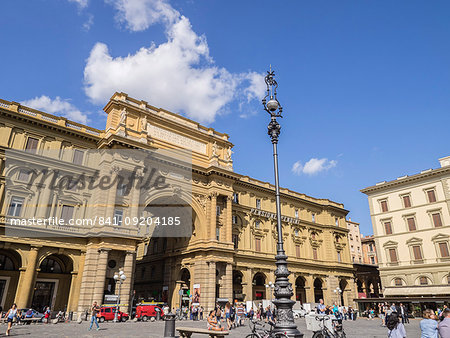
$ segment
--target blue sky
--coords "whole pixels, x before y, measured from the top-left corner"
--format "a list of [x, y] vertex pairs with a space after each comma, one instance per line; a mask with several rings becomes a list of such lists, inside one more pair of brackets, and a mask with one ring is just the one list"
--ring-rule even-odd
[[103, 130], [105, 118], [102, 108], [114, 91], [124, 91], [151, 104], [179, 112], [229, 134], [234, 145], [234, 171], [273, 182], [272, 149], [266, 130], [268, 117], [261, 107], [262, 75], [272, 63], [279, 85], [279, 99], [284, 109], [280, 144], [280, 179], [282, 186], [317, 197], [327, 198], [344, 203], [354, 221], [360, 222], [363, 234], [372, 233], [366, 197], [359, 190], [380, 181], [439, 166], [438, 158], [449, 155], [450, 26], [448, 1], [252, 1], [72, 0], [6, 0], [1, 3], [0, 39], [1, 53], [0, 98], [22, 102], [55, 114], [61, 114]]

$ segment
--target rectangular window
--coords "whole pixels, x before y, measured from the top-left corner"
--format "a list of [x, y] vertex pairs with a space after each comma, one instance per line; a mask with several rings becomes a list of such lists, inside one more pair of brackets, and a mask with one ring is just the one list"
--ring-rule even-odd
[[237, 204], [239, 203], [239, 194], [237, 193], [233, 193], [233, 202]]
[[232, 236], [232, 240], [234, 244], [234, 249], [237, 249], [238, 247], [239, 240], [239, 236], [237, 234], [233, 234]]
[[315, 222], [316, 220], [316, 216], [313, 212], [312, 217], [312, 222]]
[[29, 180], [29, 178], [30, 174], [28, 170], [22, 170], [24, 169], [20, 170], [18, 176], [18, 180], [22, 182], [28, 182]]
[[369, 244], [369, 251], [372, 252], [373, 252], [373, 245], [371, 244]]
[[237, 224], [237, 215], [232, 215], [232, 224]]
[[352, 256], [352, 262], [355, 262], [355, 258], [356, 257]]
[[375, 259], [372, 255], [372, 257], [370, 257], [371, 261], [371, 264], [375, 264]]
[[256, 199], [256, 209], [261, 209], [261, 200], [260, 199]]
[[295, 218], [299, 218], [299, 214], [298, 209], [295, 209]]
[[342, 260], [341, 256], [341, 252], [339, 251], [337, 251], [337, 256], [338, 262], [341, 262], [341, 258]]
[[261, 239], [257, 238], [256, 240], [255, 238], [255, 251], [256, 251], [260, 252], [261, 250]]
[[422, 256], [421, 247], [417, 245], [412, 247], [413, 251], [414, 259], [417, 260], [422, 260]]
[[391, 223], [390, 221], [386, 221], [385, 223], [384, 221], [385, 233], [386, 234], [392, 234], [392, 228]]
[[25, 149], [28, 152], [32, 153], [36, 153], [38, 145], [38, 139], [30, 137], [28, 137]]
[[220, 239], [220, 228], [218, 227], [216, 227], [216, 240], [219, 241]]
[[411, 206], [411, 200], [409, 195], [406, 195], [402, 197], [403, 199], [404, 208], [410, 208]]
[[337, 218], [335, 218], [335, 225], [338, 226], [339, 224], [339, 219]]
[[439, 244], [440, 254], [442, 258], [445, 258], [450, 257], [449, 252], [448, 244], [446, 242], [442, 242], [440, 243]]
[[434, 189], [430, 190], [429, 190], [425, 193], [427, 193], [428, 201], [429, 203], [433, 203], [436, 202], [436, 198], [435, 191]]
[[354, 251], [354, 247], [355, 246], [351, 245], [351, 251]]
[[128, 184], [127, 184], [120, 182], [119, 181], [117, 188], [117, 195], [122, 197], [127, 195], [128, 193]]
[[220, 216], [221, 211], [221, 207], [220, 206], [216, 206], [216, 215], [219, 216]]
[[73, 154], [73, 158], [72, 162], [75, 164], [82, 165], [83, 162], [84, 152], [80, 150], [76, 149]]
[[416, 226], [415, 219], [414, 217], [408, 217], [407, 220], [408, 227], [409, 231], [414, 231], [416, 230]]
[[440, 213], [433, 213], [432, 215], [433, 223], [435, 227], [442, 227], [442, 222]]
[[260, 222], [261, 221], [257, 220], [255, 222], [255, 228], [260, 228]]
[[388, 207], [387, 200], [384, 200], [380, 202], [382, 212], [386, 212], [388, 211]]
[[114, 219], [113, 221], [114, 225], [118, 225], [120, 226], [122, 225], [123, 215], [123, 210], [116, 209], [114, 212]]
[[67, 205], [63, 205], [62, 208], [61, 215], [61, 219], [63, 219], [67, 225], [68, 221], [73, 218], [74, 210], [74, 206]]
[[313, 259], [316, 260], [318, 259], [318, 253], [317, 248], [313, 248], [312, 252], [313, 250]]
[[16, 197], [12, 197], [8, 210], [8, 214], [9, 216], [18, 217], [21, 215], [21, 210], [23, 206], [24, 200], [24, 198]]
[[296, 252], [296, 257], [299, 258], [300, 258], [300, 245], [296, 244], [295, 246]]
[[391, 264], [392, 263], [397, 263], [398, 261], [396, 249], [389, 249], [389, 255]]

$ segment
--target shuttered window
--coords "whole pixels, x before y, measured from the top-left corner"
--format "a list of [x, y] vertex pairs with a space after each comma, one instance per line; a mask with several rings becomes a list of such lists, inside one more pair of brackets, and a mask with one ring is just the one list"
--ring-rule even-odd
[[422, 256], [421, 247], [418, 245], [412, 247], [413, 251], [414, 259], [417, 260], [422, 260]]
[[300, 258], [300, 245], [296, 244], [298, 245], [295, 245], [296, 253], [296, 257], [299, 258]]
[[409, 217], [408, 219], [407, 217], [407, 222], [409, 231], [414, 231], [416, 230], [416, 226], [414, 217]]
[[61, 219], [62, 219], [67, 223], [69, 220], [73, 218], [74, 208], [73, 206], [65, 205], [62, 206]]
[[389, 249], [390, 262], [395, 263], [399, 262], [398, 261], [396, 249]]
[[386, 212], [388, 211], [388, 207], [387, 202], [386, 200], [380, 202], [382, 212]]
[[441, 257], [450, 257], [449, 252], [448, 244], [445, 242], [441, 242], [443, 243], [439, 243], [439, 246]]
[[73, 154], [73, 163], [76, 164], [81, 165], [83, 162], [84, 152], [80, 150], [76, 149]]
[[433, 222], [435, 227], [442, 227], [442, 222], [440, 213], [434, 213], [433, 215], [432, 213]]
[[410, 197], [409, 195], [405, 195], [404, 197], [403, 195], [403, 199], [404, 207], [406, 208], [410, 208], [411, 206], [411, 202]]
[[388, 234], [392, 234], [392, 229], [391, 222], [389, 221], [385, 222], [384, 223], [385, 229], [385, 233]]
[[436, 198], [435, 191], [433, 190], [428, 190], [427, 193], [427, 195], [429, 203], [431, 203], [436, 202]]
[[256, 240], [255, 238], [255, 250], [257, 251], [261, 251], [261, 239], [257, 238]]
[[30, 137], [28, 137], [28, 138], [25, 149], [28, 152], [32, 153], [36, 153], [38, 144], [38, 139]]
[[317, 248], [313, 248], [313, 259], [316, 260], [318, 259], [318, 255]]

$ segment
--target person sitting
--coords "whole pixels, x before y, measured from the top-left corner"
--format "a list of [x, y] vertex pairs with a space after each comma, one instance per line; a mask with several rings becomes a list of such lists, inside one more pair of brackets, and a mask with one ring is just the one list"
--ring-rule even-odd
[[224, 328], [219, 326], [218, 323], [216, 316], [216, 310], [211, 310], [213, 311], [210, 311], [207, 321], [208, 321], [208, 330], [219, 331], [224, 331]]

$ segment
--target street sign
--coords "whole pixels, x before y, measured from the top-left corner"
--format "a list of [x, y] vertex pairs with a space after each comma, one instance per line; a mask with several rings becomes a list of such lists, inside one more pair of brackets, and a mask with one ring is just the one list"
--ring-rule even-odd
[[105, 295], [104, 298], [104, 302], [107, 303], [117, 303], [118, 299], [118, 295]]

